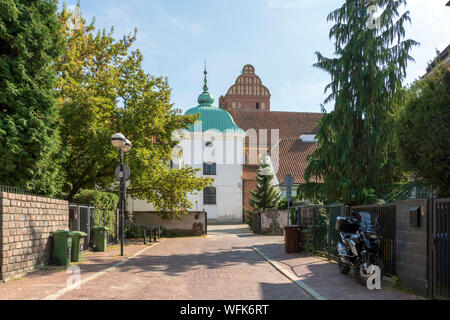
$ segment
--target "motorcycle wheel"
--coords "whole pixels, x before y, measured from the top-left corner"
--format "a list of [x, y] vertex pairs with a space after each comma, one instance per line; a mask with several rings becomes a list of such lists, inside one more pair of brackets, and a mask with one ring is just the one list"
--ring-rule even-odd
[[345, 264], [341, 261], [339, 261], [338, 264], [339, 269], [340, 273], [346, 275], [350, 272], [351, 268], [347, 265]]
[[372, 275], [367, 273], [363, 270], [362, 269], [362, 260], [359, 259], [355, 264], [354, 267], [354, 277], [356, 281], [362, 285], [366, 286], [367, 284], [367, 279]]

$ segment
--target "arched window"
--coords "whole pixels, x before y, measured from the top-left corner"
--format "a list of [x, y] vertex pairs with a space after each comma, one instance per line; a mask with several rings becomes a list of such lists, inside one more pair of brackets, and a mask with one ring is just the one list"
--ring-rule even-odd
[[216, 203], [216, 188], [212, 187], [208, 187], [203, 189], [203, 204], [206, 205], [215, 205]]

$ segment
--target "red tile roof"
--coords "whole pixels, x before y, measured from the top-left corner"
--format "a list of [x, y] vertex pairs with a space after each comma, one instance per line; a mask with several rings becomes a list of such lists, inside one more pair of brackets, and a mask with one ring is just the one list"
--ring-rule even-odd
[[[296, 185], [305, 183], [304, 176], [305, 171], [309, 163], [307, 159], [316, 149], [318, 144], [316, 143], [312, 143], [304, 142], [299, 139], [282, 139], [277, 145], [272, 148], [271, 153], [271, 157], [276, 171], [278, 166], [277, 177], [281, 185], [283, 184], [284, 178], [290, 173], [293, 177]], [[278, 158], [276, 154], [278, 151]]]
[[[268, 138], [267, 143], [271, 145], [271, 129], [279, 129], [279, 139], [285, 139], [294, 138], [299, 139], [301, 134], [310, 133], [317, 133], [318, 127], [318, 120], [322, 117], [322, 113], [285, 112], [279, 112], [275, 111], [267, 112], [261, 112], [238, 110], [230, 110], [229, 112], [238, 126], [245, 131], [251, 129], [255, 129], [259, 135], [259, 129], [267, 129], [268, 133]], [[246, 139], [246, 145], [248, 145], [248, 139]]]

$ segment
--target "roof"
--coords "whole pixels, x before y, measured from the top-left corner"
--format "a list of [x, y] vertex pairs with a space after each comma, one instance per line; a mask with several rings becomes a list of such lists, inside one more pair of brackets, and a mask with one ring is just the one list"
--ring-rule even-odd
[[[299, 139], [302, 134], [311, 133], [317, 133], [318, 129], [318, 122], [324, 114], [320, 113], [288, 112], [269, 111], [271, 112], [257, 112], [241, 110], [230, 110], [229, 112], [238, 126], [245, 131], [251, 129], [255, 129], [258, 135], [260, 129], [268, 129], [268, 138], [267, 143], [271, 145], [271, 129], [279, 129], [279, 139]], [[246, 145], [250, 144], [249, 143], [246, 138]]]
[[442, 62], [445, 64], [450, 65], [449, 61], [448, 61], [450, 53], [450, 45], [449, 45], [441, 52], [440, 52], [439, 56], [434, 59], [429, 65], [427, 68], [427, 73], [430, 73], [435, 66], [439, 63]]
[[[308, 156], [314, 153], [318, 145], [317, 143], [310, 143], [304, 142], [299, 139], [281, 139], [278, 144], [273, 147], [271, 151], [271, 156], [274, 167], [277, 172], [277, 177], [280, 184], [283, 184], [284, 178], [289, 174], [293, 175], [295, 185], [301, 184], [305, 183], [304, 174], [307, 167], [309, 165]], [[278, 151], [278, 157], [275, 155]]]
[[[244, 133], [244, 131], [237, 126], [228, 112], [215, 106], [198, 106], [189, 110], [185, 114], [187, 115], [200, 114], [200, 119], [188, 129], [192, 132], [196, 131], [200, 131], [204, 132], [208, 130], [215, 130], [226, 133]], [[199, 121], [201, 121], [201, 128], [196, 126], [199, 126]]]
[[[228, 112], [213, 105], [214, 100], [213, 96], [209, 93], [208, 89], [206, 76], [207, 74], [206, 69], [204, 73], [205, 74], [203, 92], [199, 95], [198, 100], [199, 105], [186, 111], [185, 115], [194, 115], [199, 114], [199, 119], [195, 124], [190, 126], [189, 131], [193, 132], [195, 131], [202, 132], [210, 130], [214, 130], [226, 133], [244, 133], [244, 131], [236, 125], [232, 117]], [[201, 129], [199, 126], [201, 121]]]

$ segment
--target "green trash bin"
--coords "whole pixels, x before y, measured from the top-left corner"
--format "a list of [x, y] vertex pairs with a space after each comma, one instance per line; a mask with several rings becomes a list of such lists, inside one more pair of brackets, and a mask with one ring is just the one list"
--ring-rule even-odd
[[84, 244], [84, 239], [87, 235], [86, 233], [78, 231], [72, 231], [74, 232], [70, 232], [71, 238], [72, 236], [71, 258], [71, 262], [80, 262], [82, 258], [82, 252], [81, 254]]
[[95, 251], [99, 251], [101, 252], [106, 251], [108, 235], [107, 230], [108, 232], [108, 228], [102, 226], [98, 226], [93, 228], [94, 234], [94, 249]]
[[56, 264], [62, 266], [66, 266], [70, 264], [71, 258], [71, 253], [72, 239], [69, 231], [63, 230], [59, 230], [52, 232], [54, 246], [53, 251], [53, 255]]

